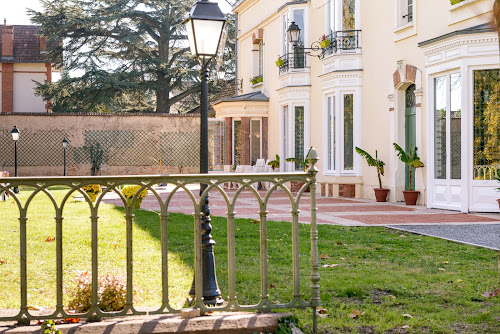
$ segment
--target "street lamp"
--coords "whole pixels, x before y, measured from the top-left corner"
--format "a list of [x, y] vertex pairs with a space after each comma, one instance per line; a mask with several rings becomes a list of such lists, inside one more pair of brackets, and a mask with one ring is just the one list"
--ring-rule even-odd
[[217, 76], [218, 80], [224, 80], [226, 72], [223, 66], [220, 66], [217, 71]]
[[[226, 18], [217, 4], [206, 0], [198, 0], [190, 11], [189, 16], [184, 22], [190, 46], [191, 52], [195, 57], [200, 58], [201, 66], [201, 109], [200, 142], [200, 174], [208, 174], [208, 79], [209, 75], [208, 64], [212, 58], [216, 56], [219, 47]], [[215, 263], [213, 249], [215, 242], [211, 238], [210, 212], [208, 202], [208, 193], [202, 207], [202, 263], [203, 293], [204, 303], [208, 305], [221, 305], [223, 301], [220, 292], [217, 282], [215, 270]], [[189, 293], [191, 297], [195, 296], [195, 279]], [[206, 184], [200, 184], [200, 196], [207, 187]]]
[[[15, 153], [14, 159], [15, 163], [15, 177], [19, 176], [18, 175], [17, 166], [17, 142], [19, 139], [19, 131], [15, 125], [13, 129], [11, 132], [15, 147], [14, 153]], [[19, 189], [16, 185], [13, 189], [14, 193], [19, 193]]]
[[66, 149], [68, 145], [68, 141], [64, 138], [62, 141], [62, 144], [64, 153], [63, 158], [64, 156], [63, 160], [64, 168], [64, 174], [62, 175], [66, 176]]
[[[301, 31], [299, 26], [293, 21], [288, 28], [286, 32], [287, 32], [288, 41], [292, 44], [292, 48], [293, 50], [297, 49], [301, 51], [305, 54], [321, 57], [323, 51], [319, 42], [317, 41], [313, 41], [310, 48], [306, 48], [300, 45], [300, 33]], [[311, 54], [314, 52], [319, 52], [319, 54]], [[311, 50], [306, 52], [305, 50]]]

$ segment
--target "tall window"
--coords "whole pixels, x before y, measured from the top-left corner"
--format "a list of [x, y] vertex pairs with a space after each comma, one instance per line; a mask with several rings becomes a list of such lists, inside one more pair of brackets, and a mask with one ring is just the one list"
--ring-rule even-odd
[[474, 179], [484, 180], [488, 180], [493, 178], [496, 172], [500, 167], [500, 118], [499, 114], [500, 98], [500, 69], [490, 69], [488, 70], [480, 70], [474, 71], [473, 111], [474, 115], [473, 161], [474, 165]]
[[327, 166], [327, 172], [334, 172], [335, 170], [335, 122], [335, 96], [328, 96], [327, 99], [326, 131], [327, 135], [327, 153], [328, 157]]
[[291, 157], [290, 154], [288, 147], [289, 143], [289, 123], [288, 125], [289, 119], [288, 106], [284, 106], [282, 112], [282, 136], [281, 140], [282, 152], [282, 162], [283, 160], [282, 166], [280, 166], [282, 172], [285, 171], [285, 164], [284, 162], [286, 158]]
[[345, 94], [344, 97], [344, 170], [353, 170], [353, 135], [354, 137], [353, 128], [353, 119], [354, 115], [353, 100], [353, 94]]
[[251, 120], [251, 165], [255, 165], [256, 161], [261, 158], [261, 121], [259, 120]]
[[343, 0], [342, 15], [342, 30], [345, 31], [351, 30], [355, 30], [355, 0]]
[[[294, 127], [295, 133], [294, 132], [295, 137], [294, 148], [295, 158], [296, 158], [302, 161], [304, 158], [304, 144], [305, 146], [304, 139], [304, 106], [296, 106], [295, 109]], [[295, 164], [295, 170], [301, 170], [305, 166], [298, 165], [300, 164]]]
[[263, 44], [262, 40], [259, 44], [258, 57], [258, 74], [259, 76], [263, 76], [263, 65], [264, 61], [263, 48]]
[[326, 17], [326, 34], [330, 34], [330, 32], [334, 32], [336, 30], [335, 25], [335, 1], [337, 0], [328, 0], [325, 5]]
[[435, 179], [461, 179], [461, 111], [462, 107], [461, 98], [461, 73], [453, 73], [437, 77], [434, 80], [434, 144], [434, 175]]
[[233, 159], [234, 165], [239, 165], [241, 160], [242, 147], [241, 132], [241, 121], [239, 120], [234, 120], [233, 127]]
[[289, 44], [287, 30], [289, 26], [290, 22], [288, 13], [285, 13], [282, 17], [282, 25], [283, 23], [282, 30], [282, 39], [283, 37], [282, 53], [283, 55], [287, 55], [289, 52]]

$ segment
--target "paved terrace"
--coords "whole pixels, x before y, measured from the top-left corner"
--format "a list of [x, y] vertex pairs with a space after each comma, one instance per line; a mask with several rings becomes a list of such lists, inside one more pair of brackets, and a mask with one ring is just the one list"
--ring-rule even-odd
[[[489, 248], [498, 249], [500, 244], [500, 213], [480, 214], [465, 214], [448, 210], [428, 209], [423, 206], [407, 206], [403, 203], [378, 203], [372, 200], [324, 197], [317, 195], [317, 224], [327, 224], [347, 226], [385, 226]], [[267, 204], [268, 220], [273, 221], [291, 221], [290, 202], [286, 194], [282, 191], [275, 191], [271, 196]], [[246, 190], [239, 195], [235, 209], [237, 218], [260, 219], [258, 203], [253, 192]], [[180, 191], [172, 197], [169, 207], [169, 212], [192, 214], [194, 210], [191, 201], [186, 193]], [[226, 204], [221, 194], [215, 191], [210, 191], [210, 208], [212, 216], [226, 216]], [[301, 199], [299, 221], [303, 223], [310, 223], [310, 193], [304, 193]], [[160, 209], [156, 200], [151, 194], [143, 200], [141, 208], [154, 211]], [[105, 197], [105, 202], [112, 203], [116, 205], [123, 205], [118, 196], [110, 194]], [[163, 201], [169, 195], [172, 188], [166, 187], [158, 189]], [[228, 195], [232, 200], [237, 190], [226, 190]], [[258, 190], [262, 199], [267, 191]], [[198, 194], [198, 190], [194, 187], [190, 189], [194, 194]]]

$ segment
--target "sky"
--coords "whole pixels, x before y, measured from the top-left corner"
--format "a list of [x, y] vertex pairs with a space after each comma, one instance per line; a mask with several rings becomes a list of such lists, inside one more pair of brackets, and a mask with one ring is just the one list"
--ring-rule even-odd
[[[26, 9], [28, 8], [36, 10], [41, 10], [40, 0], [0, 0], [0, 4], [1, 11], [0, 15], [1, 24], [3, 24], [3, 19], [6, 18], [9, 25], [22, 25], [31, 24], [30, 20], [26, 13]], [[214, 0], [218, 2], [223, 12], [229, 12], [231, 8], [229, 4], [224, 0]]]

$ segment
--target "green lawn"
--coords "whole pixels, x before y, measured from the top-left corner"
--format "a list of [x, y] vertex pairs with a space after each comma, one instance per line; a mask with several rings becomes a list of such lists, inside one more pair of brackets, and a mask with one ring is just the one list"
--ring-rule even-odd
[[[319, 319], [319, 332], [324, 333], [373, 333], [500, 333], [500, 297], [483, 298], [484, 290], [492, 291], [498, 283], [497, 255], [495, 251], [457, 244], [433, 238], [397, 232], [381, 227], [360, 227], [356, 228], [320, 225], [319, 230], [320, 280], [323, 313]], [[55, 236], [54, 212], [44, 195], [39, 195], [29, 210], [28, 237], [29, 304], [35, 306], [55, 306], [55, 242], [45, 240]], [[159, 216], [153, 212], [136, 210], [134, 230], [134, 287], [138, 292], [137, 306], [159, 306], [161, 298], [161, 265]], [[193, 220], [191, 216], [171, 213], [169, 224], [169, 280], [171, 304], [177, 308], [183, 305], [192, 280], [193, 254]], [[0, 203], [0, 259], [7, 262], [0, 265], [0, 308], [15, 308], [19, 306], [19, 229], [16, 205], [9, 201]], [[77, 271], [90, 271], [90, 216], [87, 204], [71, 200], [64, 211], [64, 276], [65, 290], [73, 286], [73, 279]], [[236, 222], [237, 294], [240, 303], [257, 303], [260, 294], [259, 257], [259, 224], [239, 218]], [[269, 282], [271, 301], [289, 302], [292, 293], [291, 246], [291, 223], [270, 222], [268, 226], [269, 262]], [[123, 209], [105, 203], [99, 211], [99, 273], [125, 273], [125, 222]], [[215, 247], [218, 280], [223, 296], [227, 296], [226, 218], [213, 217], [213, 236], [217, 243]], [[305, 299], [309, 294], [309, 225], [300, 225], [301, 286]], [[293, 310], [300, 320], [300, 325], [307, 333], [311, 327], [311, 310]], [[53, 189], [53, 194], [60, 200], [64, 190]], [[356, 309], [360, 314], [353, 319], [349, 316]], [[327, 264], [339, 264], [335, 267], [323, 268]], [[22, 191], [21, 196], [26, 198], [28, 191]]]

